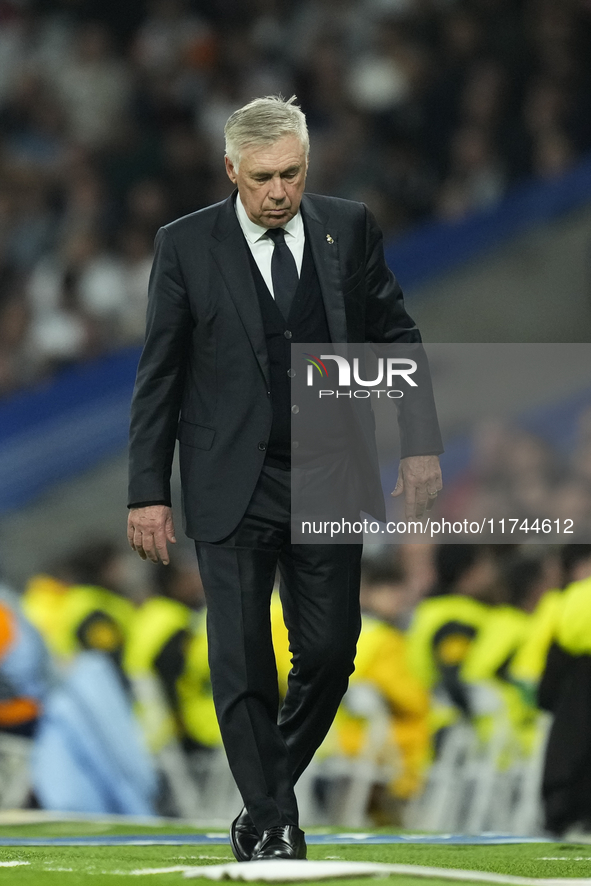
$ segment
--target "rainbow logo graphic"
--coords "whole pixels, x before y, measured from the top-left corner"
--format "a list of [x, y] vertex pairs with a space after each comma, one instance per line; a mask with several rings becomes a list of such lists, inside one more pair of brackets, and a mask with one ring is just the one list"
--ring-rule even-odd
[[328, 372], [325, 365], [321, 359], [315, 355], [306, 353], [305, 355], [310, 366], [309, 372], [311, 372], [313, 366], [318, 370], [322, 377], [328, 377]]

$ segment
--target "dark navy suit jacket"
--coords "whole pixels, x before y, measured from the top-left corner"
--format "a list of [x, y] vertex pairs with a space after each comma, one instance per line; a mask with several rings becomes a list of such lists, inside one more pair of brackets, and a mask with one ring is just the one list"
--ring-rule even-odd
[[[138, 370], [131, 411], [129, 503], [169, 501], [171, 468], [177, 436], [179, 443], [186, 534], [202, 541], [218, 541], [230, 534], [243, 516], [261, 471], [272, 421], [268, 359], [260, 310], [248, 258], [248, 247], [235, 214], [235, 193], [226, 200], [172, 222], [159, 230], [149, 289], [146, 339]], [[305, 193], [300, 204], [322, 293], [332, 342], [421, 343], [420, 333], [404, 307], [401, 289], [385, 262], [381, 233], [369, 211], [362, 203]], [[418, 401], [400, 404], [402, 456], [441, 453], [442, 449], [430, 385]], [[384, 519], [384, 506], [379, 477], [371, 411], [368, 401], [359, 401], [361, 431], [367, 465], [367, 497], [362, 510]]]

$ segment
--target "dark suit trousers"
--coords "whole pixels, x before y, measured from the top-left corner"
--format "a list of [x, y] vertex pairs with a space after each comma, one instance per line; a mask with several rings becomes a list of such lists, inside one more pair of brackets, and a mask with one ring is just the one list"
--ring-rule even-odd
[[[294, 785], [327, 733], [352, 673], [360, 620], [359, 596], [361, 544], [310, 545], [290, 543], [290, 471], [265, 466], [244, 517], [232, 535], [218, 543], [195, 542], [207, 603], [209, 655], [214, 701], [229, 764], [247, 809], [258, 831], [280, 824], [299, 824]], [[278, 683], [270, 627], [270, 599], [278, 567], [281, 576], [280, 593], [293, 656], [287, 695], [279, 711]]]

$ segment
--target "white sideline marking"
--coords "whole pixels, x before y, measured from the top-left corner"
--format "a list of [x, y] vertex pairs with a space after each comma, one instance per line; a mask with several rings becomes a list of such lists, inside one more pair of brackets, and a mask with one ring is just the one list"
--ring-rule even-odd
[[[136, 876], [149, 875], [154, 874], [167, 873], [184, 872], [192, 870], [196, 867], [192, 865], [180, 865], [176, 866], [163, 868], [157, 868], [137, 869], [127, 872], [121, 872]], [[197, 858], [201, 860], [206, 860], [211, 858], [225, 860], [226, 856], [218, 856], [200, 855], [196, 857], [194, 855], [190, 858]], [[102, 873], [110, 873], [106, 871]]]
[[262, 860], [256, 861], [194, 867], [184, 872], [185, 878], [196, 878], [201, 877], [214, 880], [225, 880], [279, 882], [295, 882], [308, 880], [399, 875], [500, 884], [507, 886], [590, 886], [590, 878], [545, 878], [523, 877], [475, 871], [413, 865], [357, 862], [287, 860]]
[[[181, 872], [185, 873], [189, 871], [195, 870], [195, 866], [170, 866], [172, 867], [138, 869], [125, 872], [135, 876], [158, 874]], [[110, 873], [106, 871], [102, 873]]]
[[17, 861], [12, 861], [0, 862], [0, 867], [14, 867], [24, 865], [30, 865], [30, 861], [21, 861], [15, 860]]

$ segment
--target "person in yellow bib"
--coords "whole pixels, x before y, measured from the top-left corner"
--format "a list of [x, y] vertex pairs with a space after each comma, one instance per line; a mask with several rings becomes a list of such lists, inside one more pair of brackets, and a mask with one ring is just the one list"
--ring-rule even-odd
[[489, 602], [495, 598], [499, 581], [499, 569], [497, 560], [489, 548], [482, 545], [440, 545], [436, 553], [437, 584], [431, 595], [421, 601], [416, 608], [408, 633], [409, 664], [414, 674], [432, 697], [431, 728], [437, 742], [440, 732], [460, 718], [471, 715], [469, 693], [461, 674], [461, 669], [475, 640], [491, 613]]
[[561, 548], [553, 545], [543, 558], [544, 568], [543, 584], [545, 588], [531, 614], [528, 631], [521, 644], [516, 650], [507, 670], [510, 681], [519, 688], [525, 703], [533, 707], [538, 707], [537, 691], [540, 680], [544, 670], [549, 650], [556, 632], [562, 604], [564, 587], [572, 581], [573, 568], [576, 574], [578, 568], [576, 562], [578, 551], [572, 550], [575, 559], [570, 563], [571, 555], [567, 549], [581, 548], [580, 544]]
[[69, 591], [69, 587], [64, 581], [45, 573], [39, 573], [32, 576], [28, 581], [21, 599], [22, 609], [28, 620], [37, 628], [53, 655], [60, 658], [66, 655], [65, 649], [68, 645], [63, 628], [64, 614]]
[[513, 678], [511, 667], [513, 661], [530, 639], [532, 629], [533, 613], [554, 577], [553, 563], [543, 551], [524, 552], [518, 549], [505, 565], [503, 572], [503, 584], [506, 600], [493, 608], [470, 649], [461, 670], [461, 677], [472, 689], [474, 722], [481, 740], [488, 741], [496, 729], [506, 736], [504, 743], [506, 763], [516, 754], [530, 753], [538, 733], [539, 711], [534, 701], [523, 693], [521, 685]]
[[351, 701], [346, 694], [335, 723], [340, 748], [347, 755], [358, 756], [364, 752], [369, 738], [369, 721], [355, 710], [355, 691], [358, 686], [368, 686], [377, 692], [389, 716], [389, 730], [382, 748], [377, 750], [377, 761], [392, 764], [393, 775], [387, 787], [376, 785], [370, 800], [369, 813], [376, 824], [401, 824], [404, 804], [421, 790], [430, 760], [429, 695], [409, 667], [406, 635], [399, 625], [404, 624], [409, 594], [402, 573], [397, 568], [389, 555], [364, 564], [361, 589], [362, 625], [351, 683]]
[[563, 591], [552, 640], [538, 690], [539, 705], [554, 715], [547, 744], [542, 789], [546, 830], [561, 836], [575, 825], [588, 831], [591, 821], [591, 544], [565, 545], [562, 557], [568, 578], [576, 577]]
[[[124, 663], [125, 672], [132, 681], [138, 702], [138, 713], [151, 749], [158, 752], [174, 735], [187, 752], [220, 746], [221, 739], [214, 708], [209, 670], [203, 590], [197, 568], [180, 562], [156, 568], [155, 593], [147, 599], [136, 613], [125, 648]], [[150, 681], [156, 681], [160, 694], [159, 699], [149, 692]]]
[[32, 577], [25, 591], [23, 606], [26, 615], [39, 630], [53, 653], [63, 661], [69, 661], [82, 649], [91, 649], [105, 652], [120, 667], [124, 643], [135, 611], [134, 605], [119, 592], [119, 571], [121, 552], [110, 540], [80, 547], [57, 568], [57, 578], [43, 574]]

